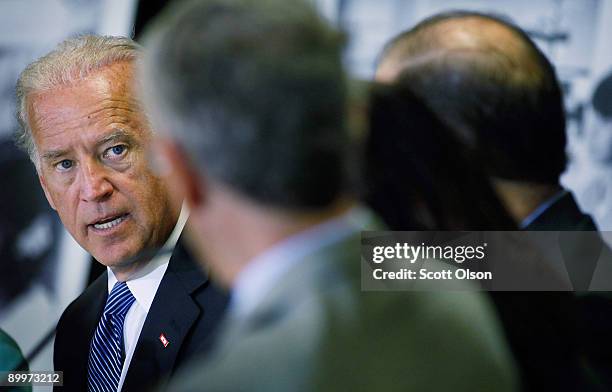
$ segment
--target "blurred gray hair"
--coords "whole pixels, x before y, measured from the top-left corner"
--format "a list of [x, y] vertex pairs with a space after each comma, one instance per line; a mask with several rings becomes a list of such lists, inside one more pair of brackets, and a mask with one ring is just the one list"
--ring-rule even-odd
[[307, 1], [265, 0], [200, 0], [177, 3], [175, 8], [171, 7], [150, 27], [145, 39], [146, 52], [141, 70], [141, 98], [157, 131], [168, 130], [202, 172], [214, 180], [229, 186], [250, 199], [265, 205], [293, 209], [311, 209], [327, 206], [347, 189], [346, 152], [350, 145], [345, 125], [346, 93], [346, 79], [342, 64], [343, 34], [332, 27]]
[[15, 138], [17, 146], [25, 150], [38, 169], [38, 156], [29, 121], [27, 107], [27, 99], [30, 94], [46, 91], [58, 87], [67, 86], [86, 77], [91, 73], [114, 63], [125, 61], [135, 61], [140, 57], [141, 46], [129, 38], [125, 37], [86, 35], [82, 35], [62, 41], [54, 50], [30, 64], [21, 72], [16, 86], [17, 108], [17, 118], [19, 125]]

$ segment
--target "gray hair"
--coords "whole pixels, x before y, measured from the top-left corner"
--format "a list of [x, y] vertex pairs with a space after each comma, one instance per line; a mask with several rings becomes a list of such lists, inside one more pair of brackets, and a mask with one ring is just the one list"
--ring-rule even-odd
[[123, 61], [135, 61], [140, 57], [141, 47], [130, 38], [124, 37], [89, 35], [82, 35], [62, 41], [54, 50], [30, 64], [21, 72], [16, 86], [17, 108], [17, 118], [19, 125], [15, 138], [17, 146], [26, 151], [38, 169], [38, 163], [37, 150], [32, 135], [32, 131], [29, 123], [27, 107], [27, 97], [33, 93], [41, 92], [62, 86], [67, 86], [106, 66]]
[[181, 2], [161, 15], [150, 28], [145, 40], [146, 53], [140, 70], [142, 94], [141, 98], [156, 129], [169, 130], [200, 170], [213, 179], [264, 205], [294, 209], [309, 209], [327, 206], [347, 189], [346, 154], [350, 143], [345, 125], [346, 85], [341, 56], [345, 37], [324, 20], [307, 1], [265, 0], [207, 0], [202, 1]]

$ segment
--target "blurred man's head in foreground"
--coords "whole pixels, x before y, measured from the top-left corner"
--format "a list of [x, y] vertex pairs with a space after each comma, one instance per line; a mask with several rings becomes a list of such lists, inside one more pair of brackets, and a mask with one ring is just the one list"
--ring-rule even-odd
[[[191, 225], [198, 234], [197, 246], [211, 263], [222, 253], [225, 259], [243, 259], [253, 255], [228, 253], [228, 234], [240, 235], [237, 229], [246, 229], [250, 223], [259, 222], [259, 229], [244, 240], [256, 242], [260, 233], [277, 231], [279, 236], [325, 217], [336, 205], [346, 187], [346, 152], [349, 142], [344, 122], [346, 90], [341, 55], [344, 37], [327, 24], [307, 1], [255, 0], [210, 0], [185, 2], [162, 15], [150, 29], [145, 41], [148, 53], [142, 68], [143, 98], [156, 128], [165, 131], [166, 141], [159, 146], [172, 170], [176, 187], [184, 190], [191, 213]], [[230, 280], [234, 272], [221, 273], [223, 280]], [[274, 222], [274, 230], [263, 222]], [[225, 262], [223, 268], [231, 268], [231, 263]]]

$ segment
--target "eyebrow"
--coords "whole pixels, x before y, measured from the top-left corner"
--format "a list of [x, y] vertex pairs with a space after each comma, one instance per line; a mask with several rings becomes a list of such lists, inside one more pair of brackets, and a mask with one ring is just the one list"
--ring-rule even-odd
[[[102, 137], [96, 141], [95, 146], [100, 146], [112, 142], [120, 140], [132, 140], [132, 136], [126, 131], [121, 129], [116, 129], [109, 134]], [[69, 150], [63, 150], [53, 150], [45, 151], [41, 156], [42, 160], [48, 161], [57, 159], [67, 154]]]
[[41, 156], [41, 158], [46, 161], [53, 160], [57, 159], [67, 154], [67, 150], [52, 150], [44, 152]]
[[121, 140], [131, 140], [132, 136], [126, 131], [122, 129], [115, 129], [113, 132], [100, 138], [96, 143], [97, 146], [103, 145], [114, 141]]

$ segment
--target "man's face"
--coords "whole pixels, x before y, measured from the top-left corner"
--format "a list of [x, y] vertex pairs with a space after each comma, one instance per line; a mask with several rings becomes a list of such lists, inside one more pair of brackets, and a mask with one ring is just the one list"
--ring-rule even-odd
[[106, 67], [69, 86], [28, 96], [28, 112], [39, 159], [39, 178], [49, 202], [58, 213], [63, 223], [79, 244], [103, 264], [118, 270], [130, 270], [134, 265], [122, 262], [145, 248], [162, 246], [176, 223], [180, 206], [171, 202], [166, 184], [153, 174], [147, 163], [145, 153], [152, 137], [147, 122], [134, 97], [131, 82], [133, 78], [133, 65], [129, 63], [118, 63]]

